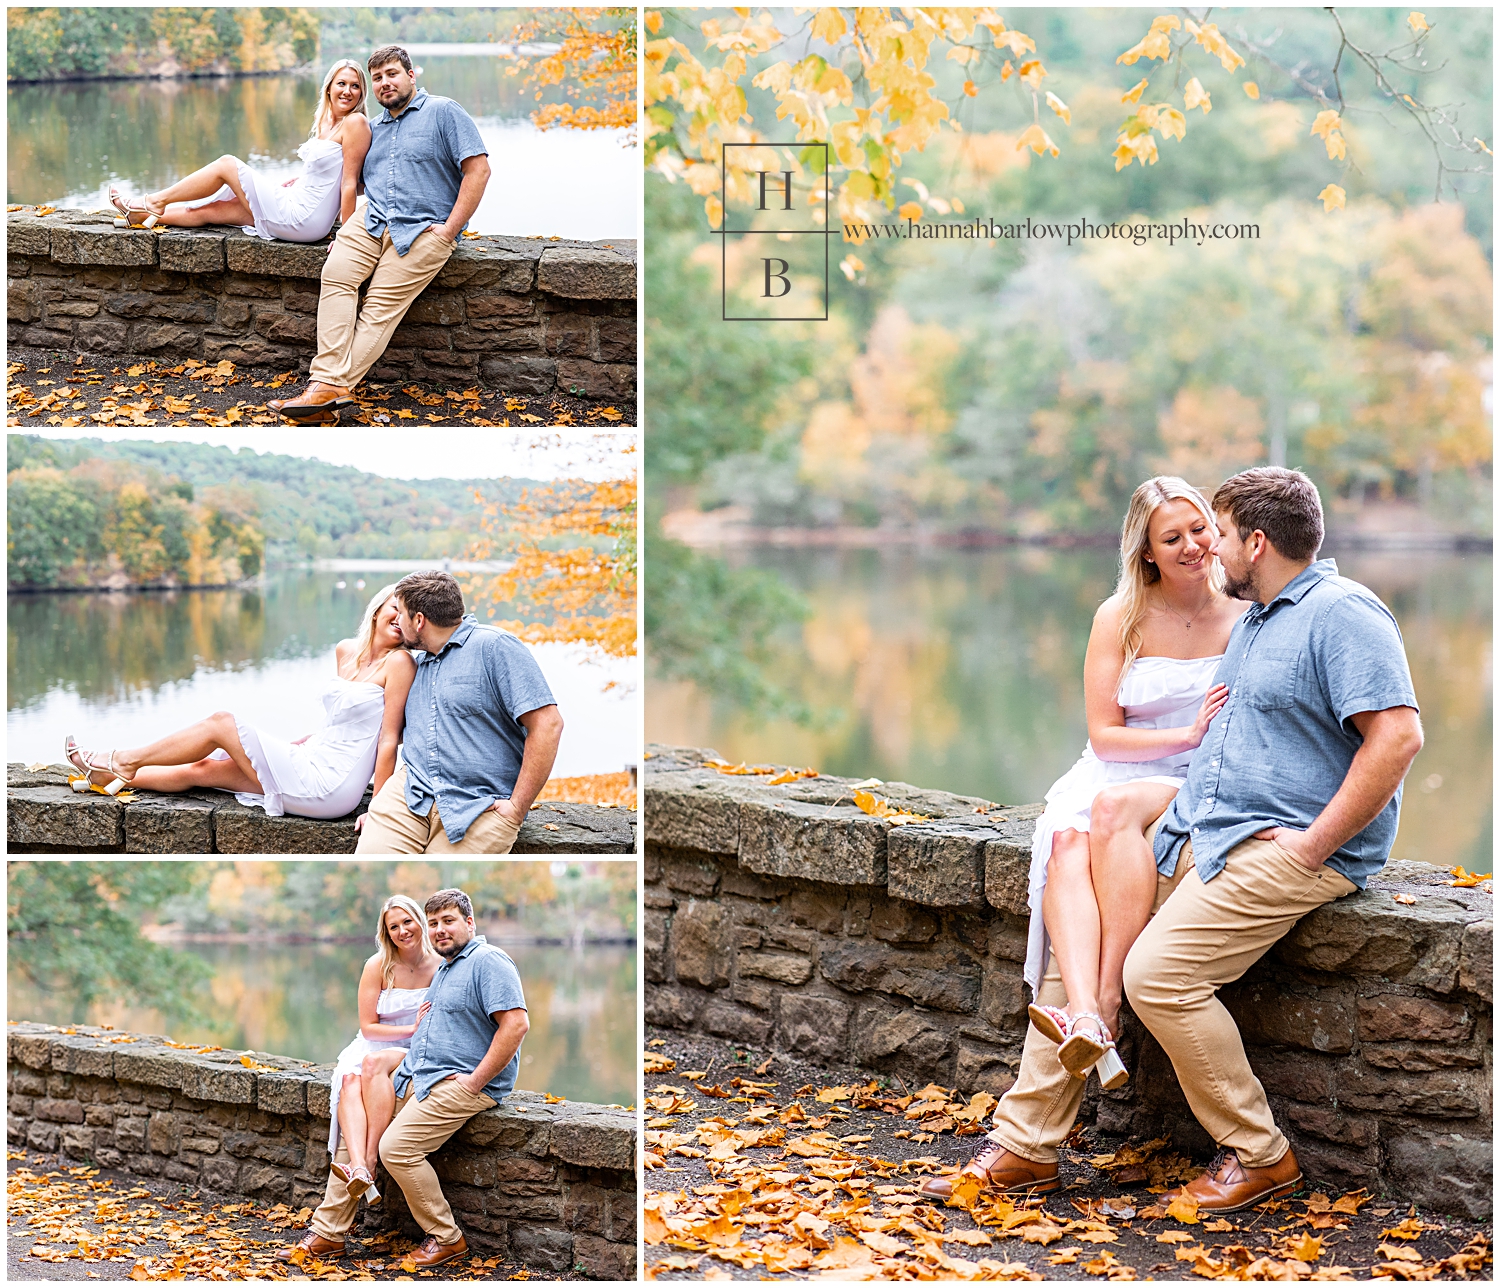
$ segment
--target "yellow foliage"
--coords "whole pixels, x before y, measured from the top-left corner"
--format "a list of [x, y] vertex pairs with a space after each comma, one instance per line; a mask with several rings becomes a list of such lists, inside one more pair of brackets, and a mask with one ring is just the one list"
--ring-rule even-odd
[[1017, 141], [1016, 151], [1028, 146], [1038, 155], [1049, 153], [1055, 157], [1059, 155], [1059, 148], [1041, 128], [1039, 124], [1035, 123], [1022, 132]]
[[[484, 511], [481, 526], [484, 535], [472, 545], [468, 557], [484, 561], [506, 552], [514, 561], [506, 571], [469, 584], [465, 590], [476, 602], [489, 604], [492, 617], [503, 604], [521, 616], [496, 622], [529, 642], [585, 643], [615, 657], [635, 656], [637, 645], [635, 534], [637, 490], [634, 476], [594, 483], [572, 480], [526, 490], [517, 502], [504, 507], [475, 494]], [[592, 538], [592, 543], [556, 548], [558, 541], [577, 537]]]
[[1142, 57], [1165, 60], [1170, 57], [1172, 49], [1169, 32], [1181, 28], [1182, 24], [1176, 16], [1167, 15], [1154, 18], [1150, 30], [1140, 43], [1118, 56], [1117, 63], [1132, 65]]
[[1047, 104], [1053, 110], [1055, 114], [1062, 118], [1065, 124], [1071, 124], [1071, 111], [1067, 105], [1053, 93], [1049, 91], [1046, 95]]
[[525, 23], [517, 30], [516, 38], [522, 41], [544, 37], [559, 44], [558, 50], [535, 61], [520, 60], [522, 66], [531, 66], [526, 83], [535, 87], [562, 85], [570, 97], [584, 96], [596, 100], [591, 103], [547, 103], [532, 114], [532, 122], [540, 129], [563, 127], [579, 129], [621, 128], [634, 130], [637, 119], [636, 30], [628, 23], [613, 30], [599, 29], [604, 10], [575, 8], [548, 11], [548, 17]]
[[1346, 202], [1346, 194], [1343, 188], [1335, 184], [1329, 183], [1318, 195], [1318, 199], [1323, 200], [1325, 213], [1331, 212], [1335, 209], [1344, 209]]
[[1205, 115], [1212, 109], [1209, 93], [1203, 87], [1198, 79], [1194, 77], [1187, 84], [1184, 89], [1184, 106], [1188, 110], [1201, 106]]
[[1157, 427], [1166, 453], [1161, 462], [1161, 471], [1211, 486], [1234, 473], [1264, 461], [1264, 424], [1259, 401], [1245, 396], [1229, 385], [1208, 389], [1183, 388], [1178, 391], [1171, 408], [1160, 416]]
[[1258, 84], [1253, 81], [1248, 81], [1243, 84], [1243, 88], [1246, 95], [1253, 100], [1258, 100], [1260, 96], [1260, 92]]

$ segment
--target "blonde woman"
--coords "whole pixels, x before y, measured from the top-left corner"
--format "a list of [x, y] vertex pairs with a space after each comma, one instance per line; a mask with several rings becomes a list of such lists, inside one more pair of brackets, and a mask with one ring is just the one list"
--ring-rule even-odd
[[[263, 807], [269, 816], [291, 814], [323, 819], [343, 818], [357, 808], [373, 775], [376, 792], [394, 772], [405, 719], [405, 703], [417, 666], [403, 644], [393, 583], [374, 593], [354, 637], [339, 642], [335, 650], [336, 673], [320, 694], [325, 718], [317, 731], [291, 743], [222, 711], [144, 747], [99, 753], [82, 749], [70, 734], [65, 743], [65, 757], [90, 780], [112, 795], [128, 785], [152, 791], [177, 792], [206, 787], [235, 792], [241, 804]], [[74, 788], [87, 790], [81, 779]]]
[[393, 895], [383, 904], [377, 929], [378, 952], [366, 961], [356, 992], [360, 1027], [355, 1039], [339, 1054], [331, 1085], [329, 1150], [332, 1170], [346, 1185], [352, 1198], [365, 1195], [371, 1204], [380, 1201], [373, 1177], [380, 1139], [394, 1116], [396, 1099], [391, 1078], [429, 1008], [427, 991], [442, 959], [431, 946], [424, 913], [407, 895]]
[[150, 228], [159, 224], [168, 226], [237, 225], [252, 236], [310, 243], [328, 236], [336, 218], [346, 222], [353, 213], [364, 160], [370, 146], [371, 130], [365, 111], [368, 84], [365, 70], [352, 60], [341, 59], [326, 73], [308, 140], [297, 151], [306, 166], [302, 174], [278, 186], [232, 155], [224, 155], [162, 191], [147, 194], [138, 202], [125, 202], [115, 188], [110, 188], [109, 199], [121, 213], [116, 226]]
[[1229, 693], [1212, 682], [1233, 625], [1248, 605], [1225, 596], [1222, 573], [1212, 552], [1218, 529], [1203, 493], [1175, 476], [1159, 476], [1141, 484], [1132, 497], [1122, 532], [1120, 576], [1115, 592], [1096, 612], [1085, 657], [1084, 686], [1089, 740], [1079, 761], [1050, 789], [1034, 832], [1030, 881], [1030, 933], [1024, 975], [1036, 996], [1050, 961], [1066, 992], [1066, 1009], [1034, 1002], [1028, 1012], [1039, 1033], [1059, 1044], [1059, 1061], [1083, 1078], [1092, 1067], [1107, 1088], [1122, 1085], [1129, 1077], [1114, 1047], [1125, 956], [1150, 917], [1157, 875], [1147, 832], [1182, 786], [1189, 761]]

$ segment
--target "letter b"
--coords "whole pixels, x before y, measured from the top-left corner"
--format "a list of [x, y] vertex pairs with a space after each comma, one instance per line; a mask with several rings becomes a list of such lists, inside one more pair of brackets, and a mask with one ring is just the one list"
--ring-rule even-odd
[[[763, 294], [763, 298], [782, 298], [791, 291], [791, 284], [787, 273], [789, 269], [788, 261], [778, 258], [764, 258], [763, 263], [765, 267], [765, 288]], [[781, 291], [773, 292], [771, 285], [773, 277], [781, 281], [784, 287]], [[780, 270], [773, 272], [771, 267], [772, 263], [780, 264]]]

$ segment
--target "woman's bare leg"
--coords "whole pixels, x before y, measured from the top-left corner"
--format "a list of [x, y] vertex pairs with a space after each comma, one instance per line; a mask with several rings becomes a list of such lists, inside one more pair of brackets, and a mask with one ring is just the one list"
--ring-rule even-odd
[[208, 225], [244, 226], [254, 224], [254, 215], [245, 201], [239, 198], [232, 198], [192, 207], [178, 203], [169, 204], [157, 222], [175, 227], [192, 227]]
[[1069, 828], [1054, 835], [1043, 899], [1043, 917], [1067, 994], [1069, 1014], [1075, 1017], [1084, 1012], [1097, 1013], [1101, 933], [1099, 909], [1089, 868], [1089, 835]]
[[[186, 769], [210, 756], [213, 751], [223, 749], [243, 776], [239, 781], [248, 785], [235, 788], [260, 794], [263, 790], [253, 766], [240, 740], [236, 721], [230, 712], [218, 712], [205, 719], [143, 747], [117, 750], [114, 763], [127, 776], [134, 775], [134, 780], [140, 787], [158, 790], [184, 790], [159, 785], [166, 776], [150, 775], [149, 780], [140, 778], [139, 771], [145, 766], [170, 766], [178, 770]], [[222, 785], [189, 781], [187, 785]]]
[[146, 790], [168, 792], [184, 792], [200, 787], [236, 792], [261, 793], [262, 789], [256, 778], [246, 775], [233, 760], [205, 758], [188, 764], [165, 766], [145, 766], [137, 770], [130, 786]]
[[170, 203], [198, 200], [211, 196], [227, 183], [240, 201], [245, 202], [245, 194], [240, 182], [237, 158], [225, 154], [163, 190], [146, 194], [142, 199], [148, 208], [159, 212]]
[[363, 1151], [367, 1137], [367, 1116], [362, 1094], [361, 1077], [358, 1073], [343, 1074], [338, 1107], [338, 1116], [342, 1138], [349, 1156], [351, 1169], [368, 1166], [368, 1155]]
[[392, 1048], [366, 1056], [363, 1062], [361, 1073], [365, 1089], [364, 1103], [367, 1120], [366, 1157], [373, 1160], [379, 1157], [378, 1150], [380, 1139], [394, 1117], [396, 1100], [392, 1075], [406, 1053], [405, 1049]]
[[1102, 930], [1099, 950], [1098, 999], [1101, 1015], [1113, 1034], [1116, 1030], [1122, 995], [1122, 976], [1126, 955], [1151, 916], [1157, 888], [1157, 872], [1152, 848], [1146, 841], [1145, 832], [1176, 796], [1176, 789], [1164, 784], [1140, 782], [1105, 789], [1096, 795], [1091, 808], [1090, 863]]

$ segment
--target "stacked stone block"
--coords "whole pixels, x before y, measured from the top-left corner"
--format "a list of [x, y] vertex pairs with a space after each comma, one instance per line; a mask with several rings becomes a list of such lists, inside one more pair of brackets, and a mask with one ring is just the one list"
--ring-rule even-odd
[[[329, 244], [268, 241], [231, 229], [173, 229], [163, 233], [116, 229], [106, 215], [63, 209], [47, 216], [16, 212], [8, 216], [8, 310], [10, 344], [84, 355], [91, 360], [230, 361], [249, 371], [306, 371], [315, 350], [319, 281]], [[517, 394], [541, 396], [558, 392], [625, 402], [635, 398], [636, 269], [634, 241], [590, 242], [487, 236], [462, 241], [445, 267], [414, 303], [369, 378], [378, 382], [420, 380], [458, 386], [480, 384]]]
[[[827, 776], [774, 787], [703, 768], [704, 752], [654, 746], [646, 763], [644, 942], [648, 1022], [900, 1075], [999, 1094], [1014, 1080], [1026, 1029], [1027, 876], [1036, 805], [990, 809], [981, 801], [892, 783], [874, 789], [883, 797], [933, 821], [895, 827], [856, 808], [850, 781]], [[1393, 863], [1364, 891], [1312, 913], [1223, 997], [1242, 1028], [1252, 1064], [1307, 1173], [1321, 1184], [1368, 1187], [1469, 1217], [1488, 1216], [1491, 1203], [1492, 899], [1487, 890], [1451, 888], [1446, 871], [1421, 863]], [[1106, 1130], [1139, 1136], [1170, 1135], [1185, 1149], [1206, 1153], [1213, 1145], [1194, 1121], [1163, 1051], [1127, 1010], [1120, 1047], [1133, 1078], [1118, 1092], [1102, 1093], [1091, 1079], [1082, 1118]]]
[[[13, 1148], [28, 1148], [199, 1188], [211, 1195], [317, 1207], [328, 1176], [329, 1091], [332, 1068], [256, 1053], [256, 1069], [245, 1068], [237, 1051], [201, 1053], [167, 1046], [165, 1039], [78, 1026], [67, 1034], [52, 1026], [13, 1021], [8, 1027], [8, 1138]], [[431, 1159], [470, 1246], [552, 1272], [578, 1269], [601, 1279], [634, 1279], [636, 1260], [636, 1116], [622, 1109], [576, 1102], [549, 1103], [538, 1093], [515, 1092], [494, 1109], [474, 1117]], [[356, 1236], [394, 1227], [420, 1237], [399, 1189], [381, 1169], [382, 1205], [362, 1208]]]
[[[7, 766], [7, 832], [9, 853], [152, 853], [329, 854], [354, 853], [358, 838], [354, 830], [355, 817], [369, 808], [370, 790], [355, 810], [341, 819], [319, 820], [290, 815], [270, 817], [261, 809], [240, 805], [232, 794], [203, 788], [186, 793], [134, 792], [130, 801], [70, 790], [64, 765], [34, 769], [15, 762]], [[633, 854], [636, 850], [635, 813], [631, 810], [576, 803], [546, 802], [533, 806], [512, 849], [514, 854]]]

